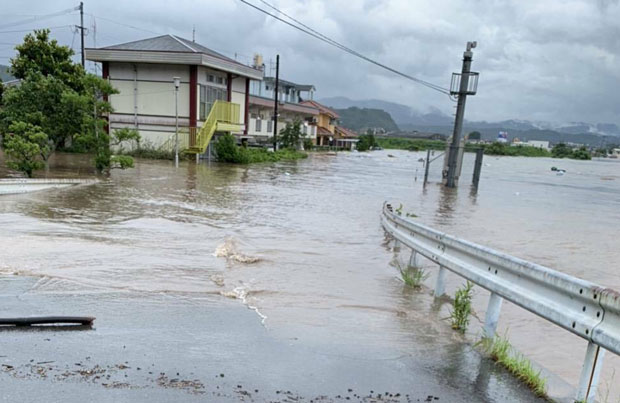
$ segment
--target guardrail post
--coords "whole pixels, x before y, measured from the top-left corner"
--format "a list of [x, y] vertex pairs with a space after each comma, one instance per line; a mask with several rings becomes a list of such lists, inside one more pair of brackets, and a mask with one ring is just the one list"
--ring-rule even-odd
[[582, 368], [577, 395], [575, 399], [580, 402], [594, 402], [596, 394], [600, 371], [605, 350], [599, 346], [591, 342], [589, 342], [587, 347], [586, 354]]
[[498, 321], [502, 303], [503, 299], [497, 294], [492, 292], [490, 296], [485, 318], [484, 333], [484, 337], [493, 338], [495, 335]]
[[412, 267], [419, 268], [420, 266], [420, 261], [418, 253], [414, 250], [412, 248], [412, 251], [409, 262], [409, 266]]
[[442, 266], [440, 266], [436, 282], [434, 296], [437, 297], [441, 297], [445, 292], [445, 280], [447, 273], [447, 269]]

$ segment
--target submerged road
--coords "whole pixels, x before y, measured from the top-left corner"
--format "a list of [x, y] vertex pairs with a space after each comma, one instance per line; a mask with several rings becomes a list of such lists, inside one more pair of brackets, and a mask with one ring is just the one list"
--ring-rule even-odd
[[[224, 401], [329, 402], [333, 401], [394, 402], [518, 402], [538, 400], [508, 374], [480, 355], [466, 343], [452, 338], [449, 330], [437, 332], [417, 345], [395, 347], [386, 343], [374, 346], [364, 343], [360, 335], [333, 334], [328, 340], [293, 324], [285, 333], [261, 325], [260, 317], [234, 300], [215, 295], [196, 296], [98, 292], [29, 293], [38, 281], [34, 278], [16, 276], [0, 278], [0, 307], [3, 315], [89, 314], [98, 317], [92, 330], [63, 330], [8, 328], [0, 331], [0, 395], [4, 401], [113, 401], [117, 402]], [[439, 326], [449, 328], [446, 322]]]

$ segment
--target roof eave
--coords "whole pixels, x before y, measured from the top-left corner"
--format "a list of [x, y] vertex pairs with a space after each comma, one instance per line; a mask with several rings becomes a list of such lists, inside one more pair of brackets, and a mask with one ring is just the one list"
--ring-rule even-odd
[[221, 70], [257, 80], [262, 80], [264, 72], [235, 62], [230, 62], [226, 60], [213, 56], [201, 53], [152, 51], [119, 50], [87, 48], [85, 51], [85, 59], [97, 62], [120, 62], [174, 64], [197, 65], [209, 67]]

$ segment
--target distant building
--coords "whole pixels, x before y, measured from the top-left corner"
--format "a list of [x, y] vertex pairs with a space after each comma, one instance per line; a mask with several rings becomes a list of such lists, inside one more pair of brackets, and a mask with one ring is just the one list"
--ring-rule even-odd
[[546, 151], [551, 151], [550, 141], [531, 140], [523, 142], [522, 142], [517, 138], [516, 137], [512, 143], [513, 146], [526, 146], [538, 148], [548, 150]]
[[334, 146], [348, 150], [352, 150], [356, 149], [356, 145], [358, 141], [358, 134], [352, 130], [345, 128], [341, 126], [335, 126]]
[[319, 113], [317, 122], [316, 123], [317, 127], [316, 132], [316, 145], [321, 146], [329, 146], [334, 145], [333, 142], [336, 135], [336, 126], [339, 115], [331, 109], [313, 100], [300, 102], [302, 105], [318, 109]]
[[[119, 92], [108, 99], [115, 111], [109, 115], [109, 129], [132, 128], [138, 130], [145, 143], [158, 147], [169, 143], [175, 132], [175, 90], [172, 77], [179, 77], [178, 104], [179, 127], [185, 128], [184, 143], [191, 148], [196, 131], [208, 121], [211, 135], [227, 132], [240, 136], [247, 131], [250, 80], [261, 80], [264, 74], [261, 70], [244, 65], [195, 42], [172, 35], [163, 35], [156, 37], [100, 48], [90, 48], [85, 51], [85, 59], [101, 63], [103, 75]], [[212, 109], [217, 102], [218, 108], [214, 115], [209, 119]]]
[[508, 141], [508, 132], [504, 131], [500, 131], [498, 134], [497, 140], [496, 141], [500, 143], [507, 143]]
[[[278, 132], [282, 131], [287, 125], [296, 121], [301, 121], [302, 139], [309, 139], [316, 144], [317, 124], [319, 109], [310, 105], [303, 105], [303, 100], [312, 100], [315, 87], [309, 84], [297, 84], [286, 80], [278, 79]], [[275, 95], [275, 77], [266, 77], [262, 80], [251, 80], [250, 85], [249, 110], [249, 124], [247, 135], [264, 142], [273, 137], [273, 122]], [[254, 57], [254, 68], [263, 69], [262, 58], [259, 54]]]

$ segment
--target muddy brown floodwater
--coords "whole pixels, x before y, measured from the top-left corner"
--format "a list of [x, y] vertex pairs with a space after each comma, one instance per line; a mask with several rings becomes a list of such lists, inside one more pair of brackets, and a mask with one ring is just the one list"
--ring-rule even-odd
[[[431, 168], [430, 184], [423, 188], [422, 153], [389, 150], [370, 153], [341, 153], [336, 156], [314, 155], [300, 162], [242, 166], [184, 163], [176, 171], [169, 162], [139, 161], [134, 170], [116, 171], [98, 184], [0, 199], [0, 274], [38, 278], [28, 293], [36, 295], [59, 294], [83, 295], [105, 291], [129, 294], [173, 295], [191, 299], [210, 294], [234, 300], [255, 312], [250, 316], [272, 331], [304, 340], [309, 347], [317, 340], [351, 334], [350, 340], [361, 345], [388, 345], [395, 348], [408, 347], [413, 333], [420, 339], [436, 337], [438, 324], [428, 314], [428, 305], [403, 287], [391, 262], [395, 256], [384, 238], [379, 219], [383, 201], [404, 205], [404, 211], [415, 213], [421, 222], [443, 231], [620, 291], [618, 239], [620, 224], [620, 160], [581, 161], [485, 156], [479, 191], [470, 189], [473, 155], [466, 154], [461, 187], [453, 191], [440, 186], [439, 162]], [[503, 304], [498, 330], [529, 358], [571, 384], [576, 385], [587, 342], [509, 303]], [[58, 154], [53, 161], [50, 177], [91, 177], [87, 157]], [[620, 397], [620, 359], [612, 354], [606, 355], [599, 395], [614, 402]], [[477, 288], [473, 302], [478, 317], [483, 319], [488, 293]], [[472, 341], [480, 331], [480, 321], [474, 318], [467, 337]], [[447, 290], [450, 295], [464, 281], [450, 275]], [[425, 283], [432, 286], [436, 269], [427, 262], [431, 276]], [[553, 166], [567, 170], [563, 177], [549, 170]], [[448, 306], [441, 307], [442, 315], [447, 316]]]

